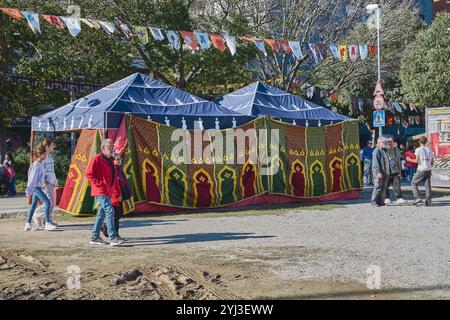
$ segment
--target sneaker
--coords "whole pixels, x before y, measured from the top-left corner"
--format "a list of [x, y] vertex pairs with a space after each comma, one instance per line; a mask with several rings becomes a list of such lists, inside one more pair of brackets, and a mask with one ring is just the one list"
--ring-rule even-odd
[[105, 237], [108, 238], [107, 228], [105, 224], [103, 224], [100, 230]]
[[99, 238], [91, 238], [90, 242], [88, 243], [92, 244], [103, 245], [107, 245], [108, 243], [104, 241], [101, 237], [97, 237]]
[[400, 198], [395, 202], [398, 204], [405, 204], [407, 201], [402, 198]]
[[45, 226], [45, 230], [48, 231], [53, 231], [57, 229], [58, 227], [50, 222], [48, 223], [46, 223]]
[[390, 199], [385, 199], [385, 200], [384, 204], [387, 205], [389, 205], [391, 203]]
[[24, 226], [24, 231], [34, 231], [38, 230], [35, 226], [30, 223], [26, 223], [25, 228]]
[[425, 204], [427, 207], [431, 206], [431, 204], [432, 206], [431, 201], [426, 201]]
[[416, 205], [422, 202], [422, 199], [421, 198], [417, 198], [411, 202], [410, 205]]
[[124, 241], [123, 239], [118, 236], [114, 237], [116, 238], [111, 239], [110, 244], [112, 246], [117, 246], [123, 243]]

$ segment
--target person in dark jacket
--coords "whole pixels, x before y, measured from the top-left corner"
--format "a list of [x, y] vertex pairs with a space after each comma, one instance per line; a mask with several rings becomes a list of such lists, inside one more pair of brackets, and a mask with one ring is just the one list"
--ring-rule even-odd
[[390, 173], [388, 159], [385, 151], [386, 145], [386, 137], [379, 137], [377, 141], [377, 146], [374, 150], [372, 156], [372, 172], [374, 180], [374, 186], [372, 195], [371, 200], [371, 204], [375, 206], [383, 206], [385, 201], [385, 193], [387, 178]]
[[114, 226], [114, 210], [111, 199], [116, 199], [121, 202], [121, 193], [117, 175], [113, 162], [111, 158], [113, 151], [113, 141], [110, 139], [104, 139], [101, 144], [101, 152], [92, 158], [86, 171], [86, 177], [91, 184], [91, 195], [96, 198], [99, 206], [90, 244], [98, 244], [103, 245], [107, 243], [100, 238], [100, 230], [106, 217], [106, 223], [108, 227], [108, 232], [110, 239], [110, 245], [114, 246], [124, 243], [123, 239], [118, 236], [116, 229]]
[[[114, 160], [114, 164], [122, 196], [121, 200], [112, 196], [111, 199], [115, 214], [114, 215], [114, 225], [116, 229], [117, 234], [119, 235], [119, 221], [123, 215], [123, 201], [129, 200], [132, 196], [132, 190], [126, 175], [123, 170], [122, 162], [122, 158], [120, 154], [114, 154], [113, 156]], [[107, 237], [107, 225], [103, 223], [103, 226], [101, 230], [103, 234]]]

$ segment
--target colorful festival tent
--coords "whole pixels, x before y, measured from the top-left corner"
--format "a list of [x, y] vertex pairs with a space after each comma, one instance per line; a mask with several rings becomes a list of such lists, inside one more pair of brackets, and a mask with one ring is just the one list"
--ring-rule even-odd
[[32, 118], [32, 131], [71, 131], [85, 129], [110, 129], [119, 128], [124, 114], [128, 113], [180, 128], [230, 128], [252, 120], [252, 117], [247, 117], [211, 102], [178, 89], [139, 73], [135, 73], [127, 77], [66, 105], [43, 115]]
[[318, 126], [336, 123], [352, 119], [334, 112], [326, 108], [308, 101], [267, 84], [260, 82], [255, 82], [241, 89], [224, 96], [216, 100], [218, 104], [242, 115], [259, 117], [260, 116], [267, 116], [287, 122], [304, 126]]
[[[133, 188], [133, 198], [125, 204], [125, 212], [146, 213], [158, 213], [217, 208], [233, 208], [271, 203], [311, 202], [339, 200], [357, 198], [362, 187], [360, 166], [358, 125], [357, 121], [343, 121], [336, 124], [318, 127], [297, 126], [274, 120], [266, 116], [255, 119], [233, 130], [182, 130], [129, 114], [124, 119], [115, 140], [117, 145], [122, 145], [124, 170]], [[100, 151], [99, 147], [102, 136], [101, 130], [84, 129], [81, 133], [69, 171], [59, 206], [61, 210], [77, 215], [95, 212], [95, 203], [90, 194], [90, 186], [84, 174], [91, 157]], [[242, 141], [232, 135], [237, 131], [243, 132], [245, 137]], [[182, 155], [173, 151], [181, 146], [186, 149]], [[256, 156], [257, 161], [252, 161], [252, 156]], [[260, 132], [270, 132], [265, 136]], [[174, 134], [180, 138], [173, 140]], [[272, 132], [279, 133], [272, 137]]]

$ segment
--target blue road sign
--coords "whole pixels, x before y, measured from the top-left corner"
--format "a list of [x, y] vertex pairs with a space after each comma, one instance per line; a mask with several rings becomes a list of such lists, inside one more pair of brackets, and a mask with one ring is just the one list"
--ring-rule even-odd
[[385, 112], [384, 110], [380, 110], [378, 111], [374, 111], [373, 114], [373, 127], [384, 127], [385, 125]]

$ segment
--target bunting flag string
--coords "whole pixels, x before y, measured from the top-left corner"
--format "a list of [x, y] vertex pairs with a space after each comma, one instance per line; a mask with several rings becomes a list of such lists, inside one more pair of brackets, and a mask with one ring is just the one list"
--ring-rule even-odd
[[[149, 31], [155, 41], [161, 41], [167, 38], [169, 45], [172, 49], [181, 49], [181, 35], [186, 46], [193, 50], [201, 49], [205, 50], [213, 47], [222, 52], [224, 52], [227, 47], [232, 55], [235, 55], [237, 47], [236, 36], [229, 35], [211, 34], [206, 32], [196, 31], [186, 31], [164, 30], [166, 37], [163, 33], [163, 30], [157, 27], [131, 26], [124, 23], [117, 23], [87, 18], [68, 17], [52, 15], [42, 15], [43, 19], [56, 28], [62, 30], [66, 26], [72, 36], [75, 37], [81, 32], [81, 22], [90, 28], [98, 30], [103, 29], [106, 33], [110, 35], [114, 34], [117, 29], [120, 29], [125, 38], [130, 39], [135, 36], [146, 46], [149, 42]], [[304, 57], [302, 47], [306, 52], [308, 57], [317, 65], [322, 61], [327, 59], [329, 50], [335, 59], [344, 62], [348, 60], [355, 61], [359, 58], [364, 61], [369, 55], [374, 57], [377, 53], [377, 47], [374, 45], [362, 44], [357, 45], [335, 44], [330, 44], [326, 45], [320, 42], [314, 43], [302, 43], [298, 40], [278, 39], [266, 38], [262, 39], [253, 37], [241, 36], [240, 40], [254, 43], [256, 47], [264, 56], [268, 56], [265, 44], [269, 45], [272, 51], [276, 54], [293, 55], [295, 59], [300, 59]], [[2, 8], [0, 10], [15, 20], [21, 20], [25, 19], [32, 31], [36, 34], [41, 33], [41, 29], [39, 19], [39, 13], [27, 11], [22, 11], [16, 8]]]

